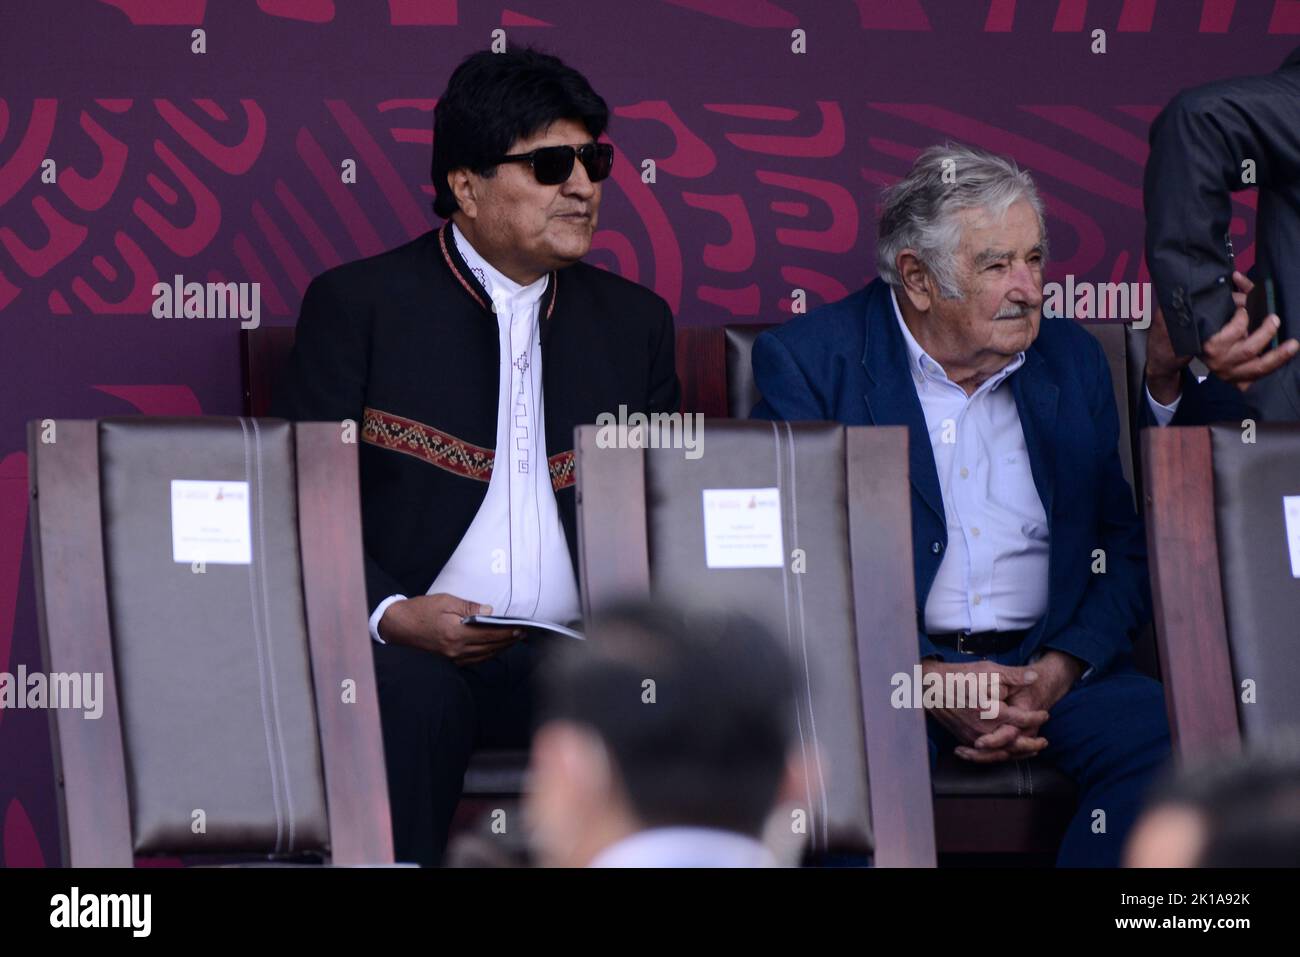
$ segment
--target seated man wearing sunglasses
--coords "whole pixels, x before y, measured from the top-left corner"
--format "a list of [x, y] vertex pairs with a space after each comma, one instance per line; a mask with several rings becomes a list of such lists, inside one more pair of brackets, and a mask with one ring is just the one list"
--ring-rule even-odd
[[534, 645], [512, 629], [464, 625], [461, 618], [482, 613], [565, 622], [578, 618], [573, 440], [575, 425], [595, 422], [601, 412], [673, 412], [679, 401], [670, 310], [664, 300], [639, 285], [579, 261], [590, 248], [613, 148], [596, 142], [607, 126], [608, 108], [584, 77], [552, 56], [528, 52], [471, 55], [455, 70], [434, 111], [434, 210], [448, 222], [395, 250], [325, 271], [306, 290], [289, 368], [273, 413], [292, 419], [354, 421], [360, 424], [360, 482], [367, 588], [397, 860], [439, 863], [471, 753], [476, 748], [528, 747]]

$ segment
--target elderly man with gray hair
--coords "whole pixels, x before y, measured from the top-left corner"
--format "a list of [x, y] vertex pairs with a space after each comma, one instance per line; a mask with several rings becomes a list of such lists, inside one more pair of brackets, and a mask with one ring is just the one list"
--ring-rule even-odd
[[[862, 290], [762, 334], [754, 345], [753, 369], [762, 397], [752, 416], [780, 420], [833, 420], [849, 425], [907, 425], [909, 432], [918, 652], [925, 673], [972, 672], [1001, 699], [995, 718], [982, 717], [978, 701], [926, 701], [931, 760], [941, 746], [972, 763], [1048, 760], [1076, 782], [1080, 802], [1057, 856], [1061, 866], [1115, 866], [1149, 782], [1169, 755], [1169, 735], [1160, 685], [1135, 670], [1131, 640], [1148, 618], [1150, 602], [1142, 531], [1118, 457], [1118, 418], [1106, 360], [1097, 340], [1070, 319], [1041, 317], [1047, 243], [1043, 207], [1031, 177], [1009, 159], [956, 144], [925, 149], [906, 176], [884, 194], [877, 249], [879, 277]], [[881, 676], [877, 694], [890, 694], [889, 676]]]

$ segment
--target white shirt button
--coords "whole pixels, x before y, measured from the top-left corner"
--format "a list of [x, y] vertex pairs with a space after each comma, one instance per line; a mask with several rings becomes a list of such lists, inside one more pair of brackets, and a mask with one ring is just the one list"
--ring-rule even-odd
[[960, 470], [960, 476], [964, 479], [969, 477], [969, 469], [964, 466]]
[[973, 604], [977, 605], [981, 604], [982, 598], [978, 593], [973, 596]]

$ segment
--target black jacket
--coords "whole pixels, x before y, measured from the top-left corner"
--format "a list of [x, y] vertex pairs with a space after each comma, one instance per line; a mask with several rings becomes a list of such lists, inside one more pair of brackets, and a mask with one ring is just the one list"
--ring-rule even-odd
[[[1232, 216], [1230, 193], [1253, 186], [1243, 180], [1243, 162], [1253, 160], [1257, 193], [1255, 281], [1271, 278], [1275, 285], [1281, 340], [1300, 334], [1300, 47], [1274, 73], [1219, 81], [1182, 91], [1161, 112], [1150, 128], [1150, 153], [1145, 172], [1146, 258], [1176, 352], [1186, 356], [1200, 352], [1202, 342], [1220, 329], [1233, 314], [1232, 256], [1226, 240]], [[1245, 397], [1262, 418], [1300, 420], [1300, 361], [1294, 361], [1254, 385]]]
[[[467, 530], [486, 494], [496, 443], [500, 357], [497, 321], [490, 308], [491, 299], [464, 263], [446, 225], [385, 253], [332, 268], [313, 280], [304, 295], [290, 364], [273, 395], [272, 414], [294, 420], [355, 420], [358, 432], [361, 503], [368, 600], [371, 610], [388, 594], [424, 594]], [[576, 572], [576, 511], [573, 464], [574, 427], [595, 422], [599, 413], [677, 411], [680, 393], [675, 368], [673, 320], [667, 303], [645, 287], [580, 262], [552, 274], [540, 307], [545, 437], [559, 514]]]

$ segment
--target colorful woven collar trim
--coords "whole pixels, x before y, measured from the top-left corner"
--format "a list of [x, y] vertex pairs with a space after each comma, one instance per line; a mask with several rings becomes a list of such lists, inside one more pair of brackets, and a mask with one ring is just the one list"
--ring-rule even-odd
[[[411, 419], [367, 407], [363, 413], [362, 440], [371, 444], [415, 457], [427, 463], [464, 477], [485, 482], [490, 481], [495, 459], [495, 451], [463, 441], [443, 431]], [[575, 467], [574, 452], [570, 450], [548, 457], [548, 470], [553, 490], [557, 491], [575, 485]]]
[[[466, 276], [457, 263], [460, 258], [458, 252], [454, 258], [451, 248], [455, 242], [449, 242], [448, 237], [451, 224], [448, 220], [438, 231], [438, 242], [443, 257], [449, 269], [460, 284], [481, 308], [491, 312], [492, 308], [485, 297], [486, 292], [477, 280]], [[551, 318], [557, 296], [558, 272], [553, 270], [550, 274], [547, 289], [543, 296], [545, 304], [543, 316], [547, 319]]]

